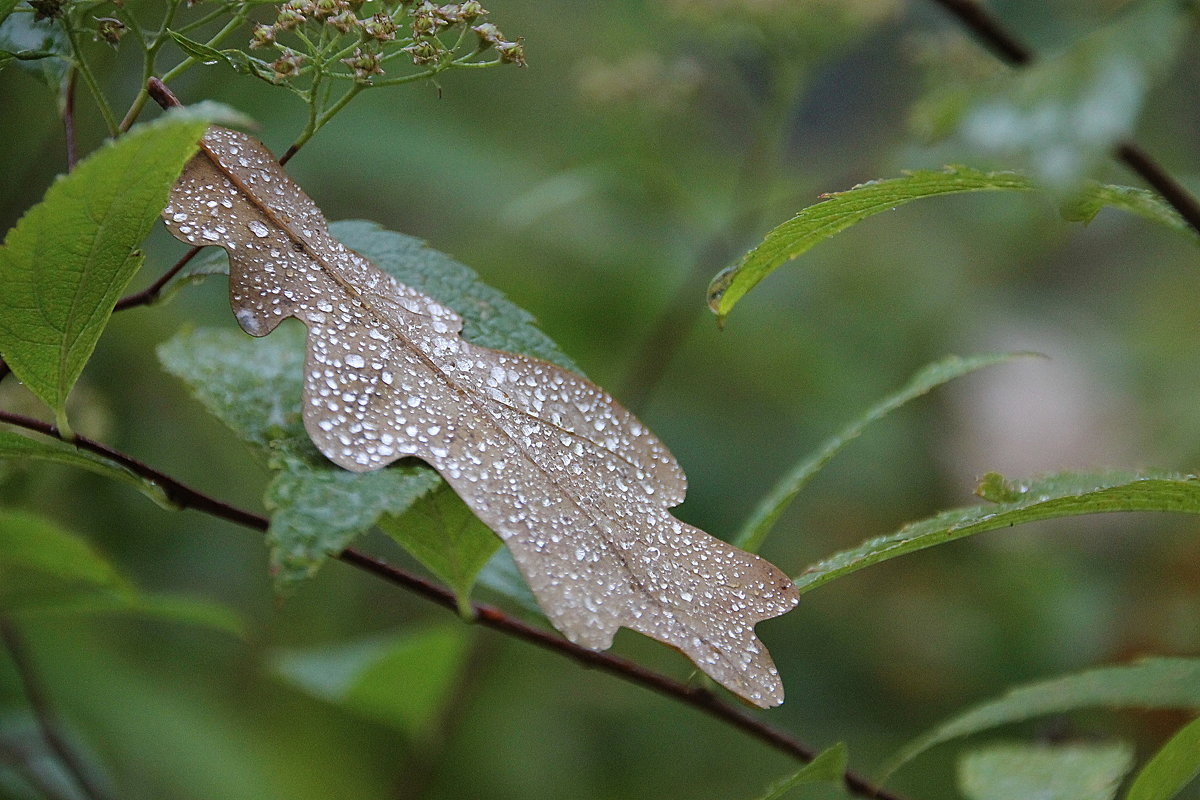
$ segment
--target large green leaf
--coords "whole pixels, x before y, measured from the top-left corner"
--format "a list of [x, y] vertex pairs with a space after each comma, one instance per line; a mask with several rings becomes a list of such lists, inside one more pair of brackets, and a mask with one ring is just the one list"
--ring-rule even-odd
[[814, 759], [791, 775], [772, 785], [757, 800], [779, 800], [787, 795], [797, 786], [819, 783], [842, 785], [848, 762], [848, 753], [845, 743], [838, 743], [820, 753]]
[[[1033, 191], [1038, 186], [1028, 177], [1016, 172], [987, 172], [956, 165], [941, 171], [926, 170], [910, 172], [901, 177], [869, 182], [845, 191], [826, 194], [823, 200], [806, 208], [768, 233], [762, 242], [742, 257], [739, 263], [722, 271], [712, 281], [708, 289], [708, 303], [714, 313], [723, 319], [744, 295], [760, 281], [783, 264], [799, 256], [820, 242], [869, 217], [919, 199], [977, 191]], [[1063, 214], [1072, 220], [1089, 221], [1102, 206], [1110, 205], [1195, 236], [1174, 210], [1145, 190], [1087, 183], [1067, 204]]]
[[1045, 715], [1090, 708], [1143, 708], [1200, 709], [1200, 659], [1156, 658], [1143, 660], [1126, 665], [1097, 668], [1015, 688], [998, 699], [980, 704], [940, 724], [902, 749], [893, 760], [889, 774], [928, 749], [947, 741], [1004, 725]]
[[1200, 719], [1196, 719], [1183, 727], [1143, 766], [1136, 776], [1124, 800], [1169, 800], [1174, 797], [1200, 774]]
[[61, 427], [65, 426], [65, 399], [92, 353], [119, 296], [142, 261], [137, 250], [165, 205], [169, 190], [193, 151], [208, 122], [190, 114], [169, 114], [152, 124], [141, 126], [101, 148], [52, 185], [41, 202], [28, 211], [6, 237], [0, 253], [0, 354], [21, 381], [56, 412]]
[[461, 626], [440, 626], [397, 636], [375, 637], [319, 649], [281, 652], [274, 660], [277, 674], [307, 693], [360, 715], [394, 727], [414, 739], [429, 734], [440, 712], [451, 699], [457, 676], [466, 656], [469, 643], [468, 631]]
[[1062, 473], [1027, 482], [1007, 482], [996, 475], [986, 476], [978, 492], [1000, 503], [946, 511], [928, 519], [910, 524], [894, 533], [869, 540], [852, 549], [840, 552], [806, 568], [795, 580], [802, 593], [834, 579], [889, 559], [979, 533], [1038, 520], [1087, 514], [1127, 511], [1156, 511], [1200, 514], [1200, 480], [1193, 476], [1171, 474], [1115, 473], [1093, 474]]
[[816, 451], [799, 462], [783, 476], [753, 511], [734, 541], [737, 546], [751, 552], [757, 552], [765, 538], [783, 512], [808, 481], [844, 447], [860, 435], [867, 427], [908, 402], [922, 396], [940, 385], [984, 367], [1006, 362], [1023, 354], [992, 354], [965, 358], [953, 356], [926, 366], [914, 375], [906, 385], [877, 404], [824, 442]]
[[23, 512], [0, 510], [0, 614], [19, 615], [23, 617], [70, 614], [122, 613], [206, 626], [239, 634], [245, 632], [242, 622], [226, 608], [210, 603], [176, 596], [147, 594], [140, 591], [84, 540], [63, 530], [48, 520]]
[[462, 614], [469, 614], [469, 595], [479, 573], [501, 544], [499, 538], [479, 520], [448, 486], [443, 485], [436, 491], [421, 498], [400, 518], [388, 515], [379, 520], [381, 529], [399, 543], [456, 593]]
[[992, 744], [966, 754], [959, 760], [958, 783], [963, 795], [971, 800], [1113, 800], [1122, 779], [1133, 764], [1133, 750], [1128, 744], [1072, 744], [1055, 746], [1019, 743]]
[[[334, 465], [318, 453], [303, 428], [300, 405], [305, 331], [301, 325], [284, 323], [272, 336], [256, 340], [235, 330], [182, 331], [158, 349], [163, 366], [184, 380], [203, 405], [261, 454], [276, 475], [266, 495], [273, 514], [269, 533], [277, 579], [281, 588], [313, 573], [329, 554], [338, 552], [387, 513], [389, 532], [406, 546], [418, 541], [413, 552], [464, 596], [473, 581], [474, 567], [466, 568], [478, 556], [456, 551], [451, 539], [443, 543], [447, 551], [440, 560], [428, 549], [439, 544], [431, 537], [427, 513], [420, 509], [411, 521], [417, 533], [408, 538], [402, 531], [410, 524], [404, 512], [420, 497], [442, 483], [434, 472], [421, 463], [409, 460], [380, 471], [352, 474]], [[330, 232], [401, 281], [428, 294], [457, 311], [464, 318], [464, 337], [476, 344], [530, 354], [574, 369], [572, 364], [535, 325], [531, 316], [481, 281], [474, 271], [416, 240], [361, 220], [332, 223]], [[474, 537], [469, 553], [479, 553], [482, 537]]]
[[10, 460], [17, 463], [24, 463], [30, 460], [42, 460], [85, 469], [131, 486], [165, 508], [174, 508], [159, 485], [139, 476], [119, 464], [56, 439], [35, 439], [10, 431], [0, 431], [0, 460]]

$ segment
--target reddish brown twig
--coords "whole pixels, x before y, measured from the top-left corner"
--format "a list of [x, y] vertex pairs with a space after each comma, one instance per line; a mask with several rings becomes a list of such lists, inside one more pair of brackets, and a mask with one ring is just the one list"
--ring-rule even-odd
[[[817, 751], [703, 688], [691, 686], [617, 656], [584, 648], [544, 629], [528, 624], [491, 605], [472, 604], [473, 617], [479, 624], [565, 656], [587, 667], [599, 669], [697, 709], [805, 763], [814, 759]], [[267, 518], [217, 500], [131, 457], [81, 435], [76, 435], [71, 443], [80, 448], [107, 458], [160, 487], [175, 506], [181, 509], [193, 509], [262, 532], [270, 526]], [[421, 596], [452, 611], [457, 611], [458, 605], [453, 592], [423, 577], [396, 567], [349, 547], [336, 557], [342, 561]], [[861, 797], [882, 800], [902, 800], [900, 796], [875, 786], [864, 776], [849, 770], [845, 774], [845, 784], [850, 791]], [[0, 410], [0, 421], [62, 440], [57, 430], [50, 424]]]

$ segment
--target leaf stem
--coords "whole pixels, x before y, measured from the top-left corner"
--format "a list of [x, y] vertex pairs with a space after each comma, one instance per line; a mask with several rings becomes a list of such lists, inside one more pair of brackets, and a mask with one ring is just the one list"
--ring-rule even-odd
[[62, 26], [71, 46], [74, 64], [78, 72], [82, 76], [92, 95], [108, 130], [110, 136], [115, 138], [121, 131], [110, 107], [90, 67], [83, 57], [77, 32], [72, 22], [65, 15], [61, 20]]
[[[569, 658], [586, 667], [595, 668], [694, 708], [804, 763], [811, 761], [818, 751], [764, 722], [705, 688], [691, 686], [610, 653], [591, 650], [512, 616], [495, 606], [472, 603], [472, 619], [478, 624]], [[83, 436], [77, 436], [73, 442], [77, 447], [110, 459], [136, 474], [159, 485], [167, 497], [181, 509], [192, 509], [264, 533], [270, 524], [267, 518], [225, 503], [199, 491], [129, 456]], [[337, 559], [420, 596], [453, 612], [458, 612], [458, 602], [453, 592], [421, 576], [393, 566], [352, 548], [347, 548], [337, 555]], [[900, 796], [876, 786], [861, 774], [848, 769], [844, 775], [845, 784], [850, 793], [874, 800], [903, 800]], [[60, 439], [57, 429], [41, 421], [0, 410], [0, 421]]]
[[14, 623], [6, 617], [0, 617], [0, 639], [8, 651], [44, 742], [79, 786], [84, 795], [92, 800], [105, 800], [108, 796], [90, 775], [83, 761], [71, 748], [52, 709], [47, 693], [23, 638]]
[[355, 83], [334, 103], [318, 116], [315, 112], [315, 102], [310, 105], [310, 118], [309, 123], [293, 143], [278, 160], [281, 165], [285, 165], [313, 135], [327, 123], [339, 112], [360, 92], [367, 87], [360, 83]]

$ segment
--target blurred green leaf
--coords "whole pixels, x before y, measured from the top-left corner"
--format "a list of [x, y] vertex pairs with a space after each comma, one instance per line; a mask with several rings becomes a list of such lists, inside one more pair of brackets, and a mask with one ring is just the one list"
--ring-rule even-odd
[[904, 747], [892, 761], [887, 771], [889, 775], [921, 753], [941, 743], [1003, 725], [1045, 715], [1090, 708], [1145, 708], [1200, 709], [1200, 659], [1155, 658], [1141, 660], [1131, 664], [1096, 668], [1014, 688], [998, 699], [980, 704], [942, 723]]
[[960, 790], [970, 800], [1110, 800], [1115, 796], [1121, 780], [1133, 765], [1133, 750], [1128, 744], [1074, 744], [1053, 746], [1021, 743], [992, 744], [968, 753], [959, 760], [958, 779]]
[[[59, 89], [69, 64], [70, 54], [70, 45], [60, 25], [54, 20], [35, 21], [32, 13], [9, 13], [6, 19], [0, 20], [0, 52], [9, 54], [16, 66], [35, 78], [56, 93]], [[0, 62], [1, 67], [8, 62]]]
[[[868, 182], [844, 191], [824, 194], [821, 201], [806, 208], [768, 233], [761, 243], [744, 255], [739, 263], [715, 275], [708, 288], [708, 304], [713, 313], [723, 319], [746, 293], [777, 268], [807, 251], [817, 244], [869, 217], [919, 199], [976, 191], [1033, 191], [1039, 187], [1033, 180], [1016, 172], [986, 172], [962, 166], [951, 166], [941, 171], [923, 170], [910, 172], [901, 177]], [[1090, 221], [1102, 206], [1110, 205], [1195, 237], [1195, 233], [1172, 208], [1147, 191], [1089, 182], [1072, 193], [1063, 213], [1071, 221]]]
[[1083, 38], [1055, 57], [1042, 59], [1025, 68], [1008, 72], [969, 106], [958, 126], [962, 136], [969, 142], [1010, 162], [1020, 158], [1039, 179], [1058, 190], [1073, 190], [1095, 163], [1107, 156], [1114, 143], [1133, 132], [1147, 91], [1171, 67], [1188, 26], [1190, 12], [1175, 0], [1144, 0], [1103, 28]]
[[[277, 584], [281, 590], [314, 573], [328, 555], [344, 549], [355, 537], [373, 526], [383, 513], [398, 518], [420, 497], [442, 483], [434, 471], [410, 459], [383, 470], [356, 474], [340, 469], [319, 454], [303, 428], [300, 403], [303, 374], [305, 329], [300, 324], [285, 323], [270, 337], [257, 340], [234, 330], [182, 331], [158, 349], [165, 369], [183, 379], [204, 406], [259, 452], [276, 475], [267, 491], [266, 505], [273, 511], [269, 538]], [[531, 316], [481, 281], [473, 270], [411, 238], [359, 220], [331, 224], [330, 232], [402, 282], [428, 294], [457, 311], [464, 319], [464, 337], [476, 344], [534, 355], [574, 369], [573, 365], [534, 324]], [[482, 537], [475, 536], [469, 553], [448, 549], [440, 562], [432, 552], [438, 542], [426, 534], [420, 536], [427, 565], [445, 579], [459, 575], [455, 591], [465, 592], [470, 583], [464, 570], [481, 556]], [[210, 269], [219, 270], [219, 260]]]
[[0, 431], [0, 460], [9, 460], [22, 464], [30, 460], [42, 460], [82, 468], [131, 486], [164, 508], [175, 508], [158, 485], [139, 476], [119, 464], [56, 439], [34, 439], [11, 431]]
[[134, 128], [130, 133], [103, 146], [51, 186], [41, 203], [31, 208], [8, 234], [0, 251], [0, 280], [6, 288], [0, 295], [0, 354], [24, 384], [57, 413], [60, 430], [65, 430], [65, 399], [92, 353], [119, 296], [140, 265], [142, 256], [136, 251], [165, 204], [171, 186], [194, 150], [208, 122], [191, 115], [168, 114], [154, 123]]
[[67, 532], [46, 519], [22, 512], [0, 510], [0, 613], [30, 616], [122, 613], [208, 627], [244, 636], [244, 624], [230, 610], [215, 604], [183, 597], [142, 593], [83, 539]]
[[0, 0], [0, 24], [1, 26], [11, 13], [17, 4], [18, 0]]
[[275, 660], [275, 671], [293, 685], [316, 697], [362, 716], [393, 727], [414, 739], [430, 734], [441, 711], [451, 699], [468, 650], [469, 642], [468, 630], [460, 625], [431, 628], [398, 636], [374, 637], [332, 647], [280, 653]]
[[477, 518], [449, 487], [443, 485], [439, 489], [424, 496], [400, 517], [387, 515], [380, 519], [380, 528], [408, 551], [455, 592], [462, 614], [469, 614], [469, 596], [479, 572], [500, 546], [500, 539]]
[[848, 752], [845, 743], [838, 743], [820, 753], [810, 762], [790, 776], [774, 784], [763, 794], [759, 796], [759, 800], [780, 800], [794, 788], [806, 784], [831, 783], [842, 787], [848, 761]]
[[1156, 511], [1200, 514], [1200, 478], [1168, 473], [1113, 473], [1097, 474], [1061, 473], [1026, 482], [1009, 482], [1003, 490], [997, 489], [996, 476], [988, 476], [985, 491], [992, 497], [1019, 498], [1003, 503], [946, 511], [928, 519], [912, 523], [894, 533], [869, 540], [854, 548], [837, 553], [807, 568], [796, 579], [797, 586], [804, 592], [865, 567], [903, 555], [979, 533], [1038, 520], [1088, 514], [1127, 511]]
[[890, 395], [828, 439], [813, 453], [796, 464], [775, 486], [754, 510], [734, 541], [735, 545], [750, 552], [757, 552], [778, 518], [804, 486], [821, 469], [844, 447], [860, 435], [867, 427], [908, 402], [922, 396], [940, 385], [984, 367], [1003, 363], [1026, 354], [1012, 353], [983, 355], [965, 358], [953, 356], [926, 366], [916, 373], [904, 387]]
[[1138, 772], [1125, 796], [1125, 800], [1169, 800], [1174, 797], [1200, 774], [1200, 719], [1196, 719], [1183, 727], [1170, 738]]

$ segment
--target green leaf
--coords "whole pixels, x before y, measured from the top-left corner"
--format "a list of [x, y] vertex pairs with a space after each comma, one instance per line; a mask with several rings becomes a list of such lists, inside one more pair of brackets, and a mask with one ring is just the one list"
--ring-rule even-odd
[[[256, 340], [236, 330], [182, 331], [158, 349], [164, 368], [184, 380], [198, 400], [260, 454], [277, 474], [267, 492], [267, 505], [273, 512], [269, 537], [277, 583], [281, 590], [314, 573], [329, 553], [337, 553], [386, 514], [398, 519], [417, 499], [441, 484], [441, 479], [427, 466], [411, 460], [384, 470], [355, 474], [336, 467], [316, 451], [303, 427], [300, 403], [303, 375], [305, 329], [300, 325], [285, 322], [272, 336]], [[574, 369], [572, 364], [534, 324], [531, 316], [481, 281], [472, 270], [416, 240], [361, 220], [332, 223], [330, 232], [402, 282], [428, 294], [457, 311], [464, 319], [464, 337], [477, 344], [534, 355]], [[482, 538], [459, 553], [448, 539], [440, 561], [428, 548], [438, 546], [424, 528], [416, 537], [427, 546], [422, 559], [448, 581], [456, 574], [460, 595], [468, 589]], [[388, 523], [391, 530], [399, 531], [400, 519]]]
[[396, 636], [374, 637], [336, 646], [280, 653], [275, 660], [275, 671], [290, 683], [311, 695], [362, 716], [396, 728], [415, 740], [432, 733], [440, 712], [452, 698], [458, 676], [467, 654], [469, 642], [467, 631], [458, 625], [437, 627]]
[[272, 72], [258, 59], [254, 59], [237, 49], [218, 50], [196, 41], [190, 39], [175, 31], [168, 31], [169, 35], [186, 54], [206, 65], [225, 64], [240, 74], [264, 77]]
[[1124, 800], [1169, 800], [1174, 797], [1200, 774], [1200, 719], [1196, 719], [1183, 727], [1145, 764], [1136, 776]]
[[969, 105], [959, 125], [960, 134], [969, 143], [1013, 165], [1025, 165], [1047, 185], [1070, 191], [1094, 165], [1106, 157], [1118, 140], [1133, 133], [1146, 94], [1155, 81], [1170, 70], [1190, 21], [1185, 6], [1171, 0], [1151, 0], [1135, 4], [1116, 21], [1082, 38], [1060, 54], [1044, 58], [1021, 70], [1010, 70], [989, 86]]
[[462, 613], [468, 616], [470, 592], [480, 571], [500, 546], [500, 539], [477, 518], [449, 487], [443, 484], [438, 490], [423, 497], [399, 518], [389, 515], [380, 519], [380, 528], [401, 545], [455, 592]]
[[137, 475], [119, 464], [56, 439], [35, 439], [9, 431], [0, 431], [0, 460], [10, 460], [19, 464], [32, 460], [47, 461], [85, 469], [133, 487], [164, 508], [175, 508], [160, 486]]
[[992, 745], [966, 754], [959, 760], [958, 781], [961, 792], [969, 800], [1110, 800], [1115, 796], [1122, 779], [1133, 764], [1133, 750], [1128, 744], [1076, 744], [1052, 746], [1020, 743]]
[[830, 783], [842, 786], [848, 762], [848, 753], [845, 743], [838, 743], [822, 752], [810, 762], [790, 776], [774, 784], [763, 794], [757, 800], [778, 800], [788, 794], [792, 789], [801, 785], [819, 783]]
[[192, 115], [170, 114], [151, 124], [138, 127], [119, 139], [104, 146], [51, 186], [42, 202], [30, 209], [8, 234], [0, 251], [0, 281], [6, 289], [0, 296], [0, 354], [28, 388], [55, 411], [64, 433], [66, 397], [93, 351], [119, 297], [142, 261], [137, 250], [165, 204], [170, 188], [194, 150], [207, 122]]
[[10, 54], [17, 67], [23, 70], [55, 92], [59, 90], [70, 60], [70, 45], [60, 25], [54, 20], [35, 21], [33, 13], [10, 14], [0, 24], [0, 53]]
[[244, 623], [229, 610], [216, 604], [170, 595], [153, 595], [142, 593], [84, 540], [63, 530], [48, 520], [23, 512], [0, 510], [0, 614], [19, 614], [22, 618], [55, 615], [122, 613], [208, 627], [244, 636]]
[[799, 462], [784, 476], [758, 505], [734, 540], [735, 545], [750, 552], [757, 552], [778, 518], [809, 480], [844, 447], [860, 435], [867, 427], [908, 402], [922, 396], [938, 386], [987, 366], [1004, 363], [1025, 354], [1012, 353], [984, 355], [966, 358], [951, 356], [943, 360], [926, 366], [916, 373], [905, 386], [870, 409], [823, 443], [816, 451]]
[[1131, 664], [1096, 668], [1014, 688], [998, 699], [980, 704], [940, 724], [902, 749], [893, 760], [887, 775], [927, 750], [944, 742], [1007, 724], [1050, 714], [1089, 708], [1200, 709], [1200, 659], [1170, 658], [1143, 659]]
[[1128, 511], [1156, 511], [1200, 514], [1200, 478], [1167, 473], [1112, 473], [1098, 474], [1062, 473], [1027, 482], [1010, 482], [1002, 490], [997, 488], [995, 475], [985, 479], [987, 496], [1016, 498], [1003, 503], [946, 511], [928, 519], [912, 523], [894, 533], [869, 540], [856, 547], [833, 555], [807, 568], [795, 580], [802, 593], [834, 579], [889, 559], [979, 533], [1038, 520], [1097, 513]]
[[[826, 194], [823, 200], [800, 211], [796, 216], [769, 232], [761, 243], [742, 257], [738, 264], [724, 270], [713, 279], [708, 288], [708, 305], [722, 320], [749, 290], [778, 267], [802, 254], [820, 242], [869, 217], [919, 199], [976, 191], [1032, 191], [1039, 187], [1030, 178], [1015, 172], [987, 172], [956, 165], [940, 171], [923, 170], [907, 173], [902, 177], [868, 182], [845, 191]], [[1140, 190], [1089, 183], [1074, 194], [1064, 213], [1070, 220], [1089, 221], [1103, 205], [1111, 205], [1188, 234], [1194, 238], [1195, 234], [1174, 211]]]

